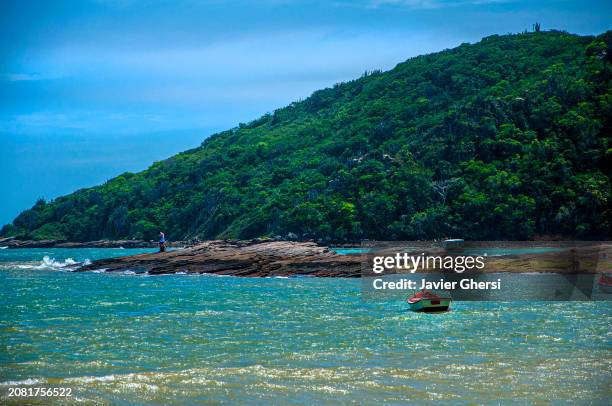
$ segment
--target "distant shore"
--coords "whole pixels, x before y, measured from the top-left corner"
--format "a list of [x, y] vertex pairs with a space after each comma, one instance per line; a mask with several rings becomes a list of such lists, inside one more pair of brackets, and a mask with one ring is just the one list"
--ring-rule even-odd
[[[10, 249], [29, 248], [154, 248], [158, 247], [158, 242], [154, 241], [140, 240], [102, 240], [83, 242], [77, 242], [61, 240], [21, 240], [9, 237], [0, 239], [0, 247], [6, 247]], [[170, 247], [192, 247], [200, 242], [194, 240], [192, 241], [177, 241], [167, 242], [166, 245]]]
[[[83, 242], [51, 239], [41, 240], [21, 240], [14, 237], [9, 237], [5, 238], [0, 238], [0, 247], [5, 247], [10, 249], [27, 248], [158, 248], [158, 242], [154, 240], [110, 240], [106, 239]], [[535, 239], [527, 241], [500, 241], [476, 242], [481, 246], [485, 244], [492, 247], [501, 248], [513, 248], [535, 246], [555, 246], [559, 244], [563, 245], [572, 242], [572, 240], [562, 239]], [[189, 248], [212, 240], [203, 241], [196, 239], [189, 240], [167, 241], [165, 246], [172, 247], [178, 247]], [[364, 246], [361, 242], [323, 243], [320, 242], [316, 245], [340, 248], [360, 248]], [[410, 241], [410, 245], [429, 247], [433, 244], [439, 244], [441, 241]], [[297, 242], [293, 240], [285, 239], [275, 239], [274, 238], [256, 238], [248, 241], [262, 241]], [[314, 242], [310, 240], [308, 241], [297, 241], [302, 243]], [[466, 240], [465, 244], [471, 244], [472, 242]], [[367, 240], [363, 243], [367, 245]]]
[[[284, 276], [347, 277], [378, 276], [368, 274], [364, 255], [368, 256], [368, 243], [334, 245], [334, 248], [312, 242], [285, 241], [262, 238], [249, 240], [176, 241], [166, 244], [170, 247], [181, 248], [161, 253], [157, 252], [98, 260], [81, 267], [77, 271], [90, 271], [103, 269], [108, 272], [129, 270], [151, 274], [203, 273], [229, 276], [258, 277]], [[612, 242], [529, 241], [519, 242], [506, 241], [492, 242], [466, 242], [462, 248], [468, 252], [476, 247], [480, 249], [505, 249], [519, 253], [488, 256], [485, 267], [481, 272], [542, 273], [611, 273]], [[13, 249], [34, 248], [157, 248], [158, 242], [139, 240], [104, 240], [85, 242], [73, 242], [53, 240], [27, 241], [10, 239], [0, 239], [0, 246]], [[459, 252], [447, 252], [440, 242], [409, 241], [414, 254], [426, 253], [440, 255], [466, 255]], [[558, 247], [553, 251], [536, 252], [531, 250], [544, 247]], [[390, 242], [389, 254], [402, 249]], [[356, 247], [355, 252], [341, 253], [341, 248]], [[379, 244], [377, 253], [383, 253]], [[436, 270], [420, 271], [416, 272], [436, 272]]]

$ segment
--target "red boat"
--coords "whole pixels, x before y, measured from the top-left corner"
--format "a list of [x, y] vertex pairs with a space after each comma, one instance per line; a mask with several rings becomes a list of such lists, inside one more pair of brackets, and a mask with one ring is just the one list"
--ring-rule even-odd
[[440, 312], [448, 310], [452, 301], [450, 295], [435, 293], [424, 289], [415, 293], [407, 299], [407, 303], [409, 303], [411, 310], [423, 312]]
[[606, 274], [602, 274], [599, 279], [598, 281], [598, 285], [600, 290], [606, 293], [612, 293], [612, 276], [610, 276]]

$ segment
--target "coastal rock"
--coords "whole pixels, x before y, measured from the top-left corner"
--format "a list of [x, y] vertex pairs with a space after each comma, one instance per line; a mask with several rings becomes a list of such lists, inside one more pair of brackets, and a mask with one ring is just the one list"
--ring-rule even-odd
[[4, 239], [0, 240], [0, 246], [4, 246], [10, 248], [46, 248], [53, 247], [59, 242], [56, 240], [20, 240], [9, 237]]
[[[83, 242], [73, 242], [62, 240], [19, 240], [12, 237], [0, 239], [0, 246], [5, 246], [10, 249], [21, 248], [153, 248], [158, 246], [157, 242], [153, 241], [139, 240], [102, 240]], [[168, 242], [166, 246], [178, 247], [193, 246], [193, 243], [185, 241], [175, 241], [173, 242]]]
[[144, 254], [119, 258], [97, 260], [89, 265], [81, 267], [78, 271], [86, 271], [104, 269], [108, 272], [129, 270], [136, 271], [146, 271], [150, 274], [170, 274], [180, 272], [203, 274], [201, 273], [249, 277], [297, 276], [336, 277], [359, 277], [361, 269], [360, 256], [338, 255], [324, 247], [311, 242], [300, 242], [255, 240], [243, 241], [214, 240], [205, 242], [189, 248], [159, 253]]

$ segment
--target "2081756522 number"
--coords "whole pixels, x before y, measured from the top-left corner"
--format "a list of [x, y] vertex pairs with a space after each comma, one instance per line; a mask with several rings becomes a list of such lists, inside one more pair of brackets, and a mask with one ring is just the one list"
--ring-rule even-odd
[[8, 397], [68, 397], [72, 396], [72, 388], [64, 387], [54, 387], [50, 388], [44, 387], [8, 387]]

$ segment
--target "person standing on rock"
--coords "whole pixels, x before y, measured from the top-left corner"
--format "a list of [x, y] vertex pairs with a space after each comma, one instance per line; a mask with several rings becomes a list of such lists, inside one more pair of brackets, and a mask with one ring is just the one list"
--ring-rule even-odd
[[159, 237], [159, 252], [165, 252], [166, 247], [165, 244], [165, 234], [161, 231], [160, 230]]

